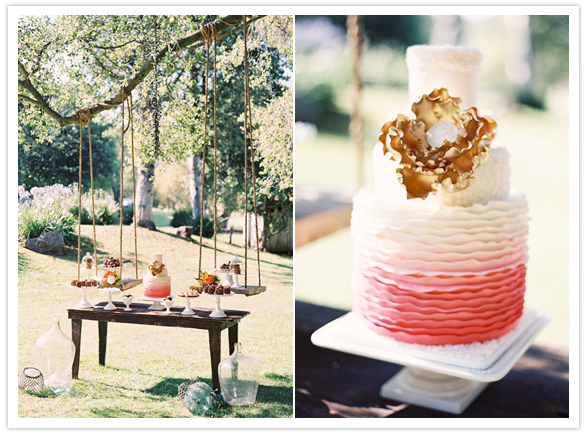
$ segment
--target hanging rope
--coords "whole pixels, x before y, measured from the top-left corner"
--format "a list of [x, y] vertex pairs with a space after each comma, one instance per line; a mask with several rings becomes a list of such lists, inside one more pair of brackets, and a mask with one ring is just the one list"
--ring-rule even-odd
[[131, 140], [131, 152], [132, 166], [133, 200], [133, 214], [134, 236], [135, 260], [135, 278], [138, 279], [138, 264], [137, 231], [136, 206], [136, 182], [135, 167], [134, 132], [134, 126], [132, 114], [133, 112], [133, 103], [132, 94], [133, 93], [129, 94], [130, 110], [130, 118]]
[[122, 112], [121, 139], [121, 152], [120, 183], [120, 197], [119, 201], [120, 219], [120, 248], [119, 252], [120, 254], [119, 258], [120, 264], [120, 276], [121, 280], [122, 278], [123, 241], [123, 203], [124, 169], [124, 138], [125, 132], [124, 119], [125, 103], [127, 96], [124, 86], [121, 86], [122, 102], [121, 112]]
[[[248, 204], [248, 181], [247, 164], [248, 166], [247, 149], [250, 145], [251, 155], [251, 170], [253, 189], [253, 198], [255, 222], [256, 245], [257, 257], [258, 285], [261, 286], [261, 276], [258, 222], [256, 186], [254, 162], [254, 150], [252, 132], [252, 114], [250, 98], [250, 90], [248, 68], [247, 29], [247, 15], [243, 16], [244, 48], [245, 80], [245, 289], [247, 286], [247, 258], [248, 236], [248, 215], [247, 210]], [[249, 138], [247, 142], [247, 130]]]
[[214, 37], [214, 158], [213, 162], [214, 180], [214, 270], [217, 266], [217, 89], [216, 85], [217, 79], [217, 68], [216, 64], [217, 52], [217, 44], [218, 34], [215, 25], [213, 29]]
[[203, 228], [204, 204], [204, 199], [205, 171], [205, 167], [207, 151], [207, 126], [208, 104], [208, 88], [207, 84], [209, 72], [209, 61], [211, 38], [212, 30], [211, 32], [211, 27], [208, 23], [207, 25], [201, 25], [201, 32], [206, 42], [206, 71], [204, 80], [205, 102], [204, 127], [204, 143], [202, 160], [201, 179], [201, 189], [200, 212], [200, 226], [199, 249], [199, 258], [198, 277], [201, 277], [202, 267], [201, 268], [202, 261], [202, 250]]
[[[120, 197], [119, 201], [120, 219], [120, 244], [119, 248], [120, 270], [120, 276], [122, 280], [123, 258], [123, 224], [124, 174], [124, 135], [133, 124], [132, 109], [132, 95], [127, 93], [123, 85], [121, 85], [121, 93], [122, 97], [121, 110], [122, 114], [121, 137], [121, 159], [120, 182]], [[135, 194], [134, 151], [134, 135], [131, 129], [131, 146], [132, 154], [133, 176], [133, 214], [136, 209], [134, 205], [136, 200]], [[136, 216], [133, 217], [135, 223], [134, 227], [135, 257], [135, 268], [136, 278], [138, 279], [137, 241], [136, 222]], [[125, 102], [129, 118], [128, 122], [125, 127]]]
[[245, 113], [244, 122], [245, 132], [244, 137], [245, 141], [244, 166], [245, 196], [244, 213], [245, 217], [244, 228], [244, 239], [245, 243], [244, 256], [244, 267], [245, 273], [244, 284], [245, 290], [247, 287], [247, 266], [248, 232], [248, 171], [247, 173], [248, 159], [247, 152], [248, 148], [247, 137], [248, 131], [247, 98], [249, 77], [248, 76], [248, 60], [247, 37], [247, 16], [244, 14], [243, 19], [244, 52], [244, 71], [245, 81], [244, 85], [245, 89]]
[[93, 230], [93, 238], [94, 258], [97, 258], [96, 251], [95, 211], [94, 202], [93, 171], [92, 146], [91, 141], [91, 111], [88, 107], [78, 110], [78, 124], [80, 128], [80, 142], [79, 165], [78, 198], [78, 281], [81, 277], [81, 213], [82, 169], [83, 127], [87, 125], [89, 133], [89, 144], [90, 166], [91, 188], [92, 208]]
[[248, 108], [249, 123], [248, 123], [250, 131], [249, 136], [249, 141], [251, 149], [251, 167], [253, 190], [253, 200], [254, 208], [255, 224], [256, 246], [257, 259], [258, 279], [258, 285], [261, 286], [261, 275], [260, 258], [259, 239], [257, 203], [256, 182], [255, 177], [254, 154], [254, 149], [252, 131], [252, 115], [250, 97], [250, 93], [249, 84], [247, 80], [247, 91], [246, 96], [247, 100]]

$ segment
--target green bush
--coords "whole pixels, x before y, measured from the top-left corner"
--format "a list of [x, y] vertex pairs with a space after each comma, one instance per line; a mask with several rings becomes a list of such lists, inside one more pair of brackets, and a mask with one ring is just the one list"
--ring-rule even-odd
[[18, 234], [19, 240], [24, 240], [40, 236], [46, 232], [52, 230], [61, 233], [66, 241], [71, 242], [76, 239], [75, 230], [77, 219], [70, 211], [74, 203], [74, 196], [71, 188], [58, 184], [42, 187], [33, 187], [30, 191], [26, 191], [23, 186], [19, 186], [18, 197], [19, 195], [18, 214]]
[[63, 209], [57, 208], [42, 209], [33, 207], [27, 207], [19, 209], [18, 224], [18, 232], [20, 240], [38, 237], [48, 231], [52, 230], [61, 233], [66, 241], [73, 242], [76, 238], [75, 232], [77, 220], [69, 211]]
[[[124, 206], [123, 209], [123, 223], [124, 225], [128, 225], [132, 224], [133, 220], [134, 210], [132, 206]], [[117, 218], [118, 223], [119, 222], [119, 218]]]
[[[82, 207], [81, 212], [81, 224], [92, 224], [92, 218], [91, 214], [86, 208]], [[70, 209], [70, 212], [73, 217], [77, 222], [78, 216], [78, 211], [79, 207], [76, 205]]]
[[[190, 226], [194, 227], [194, 235], [199, 235], [200, 231], [200, 219], [193, 220], [191, 209], [185, 209], [183, 210], [178, 210], [173, 212], [171, 223], [171, 227]], [[203, 236], [208, 238], [213, 236], [214, 232], [214, 218], [204, 215], [203, 224]]]

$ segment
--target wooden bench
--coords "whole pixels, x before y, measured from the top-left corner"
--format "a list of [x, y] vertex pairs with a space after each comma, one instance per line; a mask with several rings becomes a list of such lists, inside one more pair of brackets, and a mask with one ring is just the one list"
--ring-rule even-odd
[[225, 310], [227, 317], [223, 318], [209, 318], [212, 309], [200, 308], [193, 308], [195, 315], [182, 315], [183, 307], [173, 307], [170, 314], [164, 311], [153, 311], [148, 309], [150, 305], [133, 303], [131, 307], [133, 311], [124, 311], [125, 305], [121, 302], [113, 302], [118, 309], [110, 311], [102, 309], [106, 302], [100, 302], [93, 308], [68, 308], [68, 317], [72, 322], [72, 339], [76, 348], [72, 371], [72, 377], [77, 380], [79, 372], [80, 350], [82, 326], [82, 320], [92, 320], [98, 322], [99, 338], [99, 364], [105, 366], [107, 338], [107, 326], [109, 322], [202, 329], [208, 331], [211, 363], [211, 367], [213, 388], [220, 390], [218, 371], [218, 365], [221, 359], [221, 331], [228, 328], [229, 354], [233, 353], [234, 347], [238, 340], [238, 323], [250, 313], [245, 311]]

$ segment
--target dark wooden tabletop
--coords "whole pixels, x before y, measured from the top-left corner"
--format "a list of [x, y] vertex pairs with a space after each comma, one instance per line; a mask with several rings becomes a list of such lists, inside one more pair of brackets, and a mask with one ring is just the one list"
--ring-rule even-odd
[[401, 369], [399, 365], [326, 349], [315, 346], [310, 341], [311, 334], [320, 327], [347, 312], [300, 302], [296, 302], [296, 383], [295, 416], [303, 418], [381, 417], [400, 418], [541, 418], [567, 418], [569, 413], [569, 371], [568, 350], [533, 345], [503, 379], [490, 384], [480, 396], [461, 414], [457, 415], [392, 401], [379, 397], [379, 387]]
[[171, 326], [204, 329], [216, 328], [223, 329], [249, 315], [250, 313], [246, 311], [228, 310], [223, 310], [227, 316], [222, 318], [213, 318], [209, 316], [213, 309], [209, 308], [205, 308], [191, 307], [195, 314], [191, 315], [182, 315], [183, 306], [175, 306], [171, 308], [171, 312], [149, 310], [150, 304], [136, 303], [131, 304], [132, 311], [124, 311], [125, 306], [122, 302], [112, 301], [117, 308], [116, 310], [104, 310], [103, 307], [107, 302], [98, 303], [94, 308], [78, 308], [76, 307], [68, 308], [68, 319], [76, 319], [141, 324], [163, 326]]

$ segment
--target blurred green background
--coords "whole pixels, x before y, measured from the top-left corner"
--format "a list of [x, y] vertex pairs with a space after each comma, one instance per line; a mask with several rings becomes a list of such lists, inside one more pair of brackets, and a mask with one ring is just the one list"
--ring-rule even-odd
[[[568, 16], [366, 16], [362, 18], [365, 35], [360, 63], [360, 73], [363, 84], [361, 99], [363, 127], [363, 166], [365, 184], [371, 183], [371, 152], [383, 123], [394, 118], [397, 112], [409, 114], [405, 52], [407, 46], [417, 44], [474, 46], [484, 54], [479, 82], [478, 107], [484, 111], [490, 111], [498, 123], [498, 135], [493, 145], [506, 147], [511, 155], [511, 184], [526, 194], [530, 209], [530, 228], [526, 304], [551, 311], [554, 318], [534, 342], [559, 347], [569, 347], [569, 200], [578, 200], [569, 196], [569, 85]], [[347, 41], [346, 16], [296, 16], [296, 121], [295, 174], [296, 200], [317, 192], [327, 192], [347, 196], [349, 200], [359, 187], [359, 171], [356, 147], [349, 134], [349, 123], [352, 106], [352, 63]], [[349, 227], [295, 249], [295, 300], [347, 310], [351, 309], [352, 242]]]

